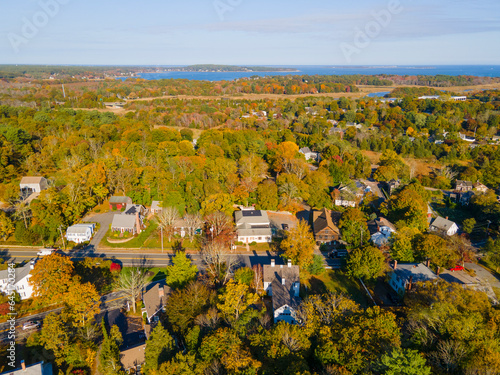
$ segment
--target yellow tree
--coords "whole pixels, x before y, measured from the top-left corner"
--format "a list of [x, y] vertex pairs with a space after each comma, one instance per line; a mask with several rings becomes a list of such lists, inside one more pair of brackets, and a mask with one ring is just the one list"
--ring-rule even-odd
[[246, 284], [237, 282], [231, 279], [226, 285], [224, 293], [220, 297], [220, 302], [217, 306], [226, 320], [230, 323], [237, 321], [240, 316], [249, 306], [258, 302], [259, 298], [257, 294], [250, 292], [250, 287]]
[[300, 220], [295, 228], [292, 228], [288, 233], [287, 237], [281, 242], [281, 247], [284, 252], [284, 257], [291, 259], [293, 263], [297, 264], [302, 267], [306, 267], [312, 262], [315, 243], [313, 235], [307, 222], [303, 220]]
[[65, 297], [65, 302], [69, 309], [69, 314], [73, 319], [75, 325], [83, 327], [100, 312], [99, 303], [100, 305], [100, 297], [94, 285], [90, 283], [82, 284], [78, 283], [71, 284]]
[[57, 303], [63, 301], [65, 293], [68, 291], [69, 286], [73, 283], [72, 278], [74, 267], [73, 262], [68, 257], [53, 253], [53, 254], [45, 256], [37, 262], [35, 267], [31, 272], [31, 276], [29, 281], [33, 288], [35, 296], [39, 298], [42, 302], [49, 303]]

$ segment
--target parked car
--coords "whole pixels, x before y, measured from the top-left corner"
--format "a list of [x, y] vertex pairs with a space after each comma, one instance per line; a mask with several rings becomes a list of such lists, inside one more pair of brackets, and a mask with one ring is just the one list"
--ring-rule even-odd
[[39, 256], [51, 255], [55, 250], [56, 252], [56, 249], [51, 248], [49, 249], [40, 249], [37, 253], [38, 257]]
[[41, 322], [39, 321], [28, 321], [24, 323], [22, 327], [23, 330], [26, 330], [38, 328], [41, 326]]
[[464, 269], [464, 267], [459, 265], [456, 266], [450, 269], [450, 271], [463, 271]]

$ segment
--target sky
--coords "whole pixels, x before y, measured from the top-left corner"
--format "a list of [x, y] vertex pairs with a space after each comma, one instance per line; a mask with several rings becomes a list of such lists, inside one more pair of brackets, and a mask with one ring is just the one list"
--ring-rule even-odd
[[296, 1], [292, 0], [197, 0], [181, 1], [159, 0], [138, 1], [122, 0], [0, 0], [0, 64], [145, 65], [229, 64], [234, 65], [434, 65], [469, 64], [500, 65], [500, 0], [359, 0], [355, 1], [323, 0]]

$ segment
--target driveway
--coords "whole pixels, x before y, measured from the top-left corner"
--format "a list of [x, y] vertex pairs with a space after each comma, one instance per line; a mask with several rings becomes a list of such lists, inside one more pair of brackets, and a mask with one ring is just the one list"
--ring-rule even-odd
[[499, 279], [498, 279], [486, 269], [479, 265], [474, 263], [465, 263], [465, 267], [468, 269], [472, 269], [476, 272], [476, 276], [480, 279], [487, 281], [491, 286], [496, 288], [500, 288], [500, 283]]
[[113, 217], [116, 212], [111, 211], [106, 213], [91, 215], [93, 216], [88, 216], [83, 219], [84, 222], [91, 222], [100, 224], [100, 229], [96, 232], [91, 240], [90, 245], [94, 247], [94, 249], [98, 249], [99, 244], [104, 237], [108, 230], [111, 223], [112, 223]]

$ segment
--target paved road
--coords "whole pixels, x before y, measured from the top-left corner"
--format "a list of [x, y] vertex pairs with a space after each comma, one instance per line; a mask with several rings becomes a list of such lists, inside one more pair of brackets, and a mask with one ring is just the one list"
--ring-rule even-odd
[[[34, 329], [24, 331], [22, 327], [24, 323], [31, 320], [36, 321], [34, 320], [42, 321], [49, 314], [53, 312], [60, 312], [63, 308], [57, 308], [52, 310], [41, 313], [20, 318], [16, 320], [16, 340], [20, 340], [26, 337], [34, 331]], [[101, 303], [100, 307], [102, 315], [108, 311], [115, 310], [120, 308], [124, 305], [125, 301], [124, 292], [114, 292], [101, 297]], [[0, 342], [8, 340], [8, 336], [9, 322], [0, 323]]]
[[486, 281], [493, 287], [498, 288], [500, 288], [500, 283], [499, 279], [498, 279], [486, 269], [481, 266], [481, 265], [473, 263], [465, 263], [465, 267], [468, 269], [473, 269], [476, 273], [477, 277]]
[[91, 240], [90, 245], [97, 249], [101, 241], [104, 237], [108, 230], [111, 223], [112, 223], [113, 217], [116, 212], [111, 211], [106, 213], [98, 214], [94, 215], [83, 219], [84, 222], [91, 222], [100, 224], [100, 229], [94, 235]]

